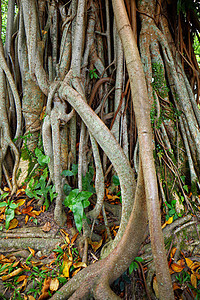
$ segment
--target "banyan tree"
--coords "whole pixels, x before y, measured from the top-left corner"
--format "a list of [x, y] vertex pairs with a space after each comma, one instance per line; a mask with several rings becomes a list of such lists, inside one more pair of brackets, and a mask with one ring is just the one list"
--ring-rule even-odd
[[[13, 195], [22, 183], [34, 170], [34, 166], [22, 154], [27, 150], [33, 153], [40, 142], [48, 158], [49, 182], [55, 186], [56, 197], [54, 201], [54, 220], [62, 227], [66, 221], [66, 213], [63, 207], [64, 194], [63, 188], [69, 178], [63, 177], [63, 170], [71, 170], [73, 164], [78, 164], [78, 173], [74, 188], [83, 191], [83, 178], [91, 165], [94, 170], [95, 194], [92, 199], [94, 207], [85, 211], [93, 226], [89, 226], [87, 220], [83, 219], [82, 237], [85, 245], [95, 229], [95, 221], [102, 210], [106, 224], [105, 182], [115, 174], [119, 178], [121, 194], [120, 225], [116, 236], [103, 247], [100, 260], [81, 271], [64, 285], [51, 299], [119, 299], [109, 286], [129, 267], [140, 248], [146, 236], [150, 233], [151, 249], [153, 259], [152, 274], [156, 274], [159, 298], [169, 300], [174, 298], [172, 283], [169, 271], [161, 222], [161, 207], [167, 213], [169, 205], [173, 202], [177, 219], [173, 224], [183, 225], [193, 218], [198, 205], [200, 152], [199, 67], [194, 50], [194, 41], [199, 41], [200, 24], [198, 1], [180, 0], [175, 1], [167, 0], [70, 0], [9, 0], [8, 5], [6, 34], [5, 43], [0, 41], [0, 125], [1, 133], [0, 142], [1, 180], [5, 177]], [[118, 210], [109, 207], [113, 214]], [[38, 203], [42, 204], [42, 197]]]

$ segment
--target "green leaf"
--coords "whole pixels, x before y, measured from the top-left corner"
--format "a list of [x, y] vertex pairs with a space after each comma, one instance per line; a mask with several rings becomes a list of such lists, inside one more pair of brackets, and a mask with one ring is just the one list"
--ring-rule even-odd
[[77, 189], [73, 189], [65, 199], [63, 204], [67, 207], [71, 207], [70, 206], [75, 204], [76, 202], [76, 198], [79, 192], [79, 190]]
[[131, 275], [134, 269], [133, 264], [134, 266], [134, 262], [131, 262], [130, 266], [129, 267], [129, 274]]
[[69, 176], [74, 176], [74, 173], [71, 171], [69, 170], [65, 170], [60, 174], [66, 177]]
[[10, 222], [10, 221], [14, 219], [15, 213], [13, 209], [8, 209], [5, 213], [6, 216], [5, 229], [8, 230]]
[[1, 202], [0, 205], [0, 207], [7, 207], [8, 206], [7, 202]]
[[135, 257], [135, 261], [142, 262], [143, 262], [143, 258], [139, 257]]
[[35, 154], [37, 158], [38, 162], [41, 166], [45, 166], [44, 165], [49, 163], [50, 161], [50, 159], [47, 155], [43, 154], [41, 150], [37, 148], [35, 150]]
[[70, 195], [69, 194], [72, 190], [71, 186], [67, 184], [65, 184], [63, 188], [63, 190], [66, 196]]
[[83, 206], [81, 202], [76, 203], [75, 205], [73, 205], [72, 209], [74, 216], [74, 220], [78, 231], [81, 232], [82, 227], [83, 213]]
[[76, 201], [83, 201], [87, 200], [91, 197], [93, 193], [86, 191], [82, 191], [78, 193], [77, 196]]
[[72, 171], [74, 175], [75, 176], [78, 172], [78, 164], [73, 164], [72, 167]]
[[183, 188], [187, 193], [189, 192], [188, 187], [187, 185], [184, 185]]
[[4, 199], [9, 195], [8, 191], [7, 193], [2, 193], [4, 194], [0, 195], [0, 199]]
[[119, 177], [115, 175], [114, 174], [112, 179], [115, 186], [119, 186], [120, 184]]
[[9, 206], [9, 208], [15, 210], [19, 205], [20, 204], [11, 203]]

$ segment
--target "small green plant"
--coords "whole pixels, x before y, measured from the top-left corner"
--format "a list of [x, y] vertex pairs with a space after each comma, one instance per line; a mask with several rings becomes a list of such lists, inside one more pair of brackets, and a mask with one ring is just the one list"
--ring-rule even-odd
[[181, 272], [181, 273], [176, 276], [177, 281], [181, 284], [183, 284], [187, 282], [187, 281], [190, 282], [191, 278], [190, 279], [190, 274], [188, 272], [184, 271]]
[[143, 259], [140, 257], [135, 257], [134, 261], [132, 262], [131, 263], [129, 267], [129, 275], [131, 275], [133, 271], [136, 271], [139, 267], [138, 262], [143, 262]]
[[[165, 218], [166, 218], [166, 221], [168, 221], [170, 217], [173, 217], [173, 221], [179, 218], [180, 217], [182, 217], [182, 214], [181, 213], [177, 213], [176, 210], [176, 201], [178, 200], [174, 199], [170, 202], [172, 203], [165, 202], [163, 205], [164, 207], [168, 207], [168, 211]], [[183, 197], [184, 196], [181, 196], [181, 200]]]
[[74, 217], [75, 223], [78, 230], [80, 232], [82, 228], [82, 222], [83, 218], [86, 218], [85, 214], [84, 209], [90, 205], [90, 201], [88, 200], [92, 195], [93, 193], [86, 191], [81, 191], [80, 193], [78, 189], [73, 189], [65, 199], [64, 201], [64, 205], [72, 210]]
[[[117, 175], [113, 175], [112, 180], [114, 185], [116, 186], [120, 186], [120, 184], [119, 177]], [[122, 201], [121, 190], [119, 190], [116, 195], [118, 196], [121, 203], [122, 203]]]
[[37, 162], [41, 168], [42, 174], [39, 178], [40, 179], [36, 179], [32, 176], [25, 191], [27, 196], [30, 198], [40, 199], [43, 197], [45, 201], [44, 200], [44, 204], [47, 210], [51, 201], [52, 203], [53, 199], [55, 199], [57, 195], [55, 191], [55, 186], [50, 185], [47, 184], [48, 172], [48, 165], [50, 158], [44, 154], [42, 152], [40, 149], [36, 148], [35, 151], [35, 155], [37, 158]]
[[96, 72], [97, 70], [94, 68], [93, 70], [89, 70], [89, 75], [91, 79], [95, 78], [96, 79], [99, 77]]
[[[15, 215], [15, 209], [20, 205], [13, 202], [15, 201], [11, 199], [11, 197], [10, 196], [7, 200], [7, 201], [0, 202], [0, 207], [5, 207], [5, 219], [6, 217], [5, 224], [5, 229], [8, 230], [10, 222], [14, 219]], [[0, 196], [0, 199], [5, 199], [9, 194], [10, 193], [5, 193]]]

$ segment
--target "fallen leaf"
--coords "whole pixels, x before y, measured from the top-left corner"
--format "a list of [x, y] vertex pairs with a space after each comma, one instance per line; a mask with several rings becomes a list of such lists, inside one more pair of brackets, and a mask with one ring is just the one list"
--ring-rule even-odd
[[189, 268], [191, 268], [192, 264], [193, 266], [193, 261], [188, 258], [185, 258], [186, 263]]
[[3, 190], [7, 192], [10, 192], [10, 189], [8, 187], [4, 187], [4, 189]]
[[18, 206], [18, 207], [23, 205], [26, 201], [25, 199], [18, 199], [18, 200], [14, 202], [19, 205]]
[[71, 241], [71, 245], [73, 245], [76, 239], [79, 234], [79, 232], [78, 232], [72, 237]]
[[20, 268], [16, 270], [15, 270], [9, 274], [2, 277], [2, 280], [5, 281], [17, 275], [23, 271], [23, 270], [24, 269]]
[[48, 232], [51, 230], [51, 223], [50, 222], [46, 222], [42, 228], [43, 231]]
[[158, 285], [157, 282], [156, 275], [153, 279], [153, 287], [156, 297], [159, 299]]
[[51, 280], [50, 285], [50, 290], [53, 291], [57, 291], [59, 287], [59, 280], [56, 278], [55, 278]]
[[76, 275], [81, 269], [82, 268], [79, 268], [77, 269], [73, 272], [72, 277]]
[[172, 265], [170, 266], [173, 271], [176, 272], [180, 272], [185, 268], [181, 266], [176, 263], [172, 263], [174, 264], [170, 264]]
[[62, 263], [63, 269], [63, 274], [67, 279], [69, 276], [69, 272], [70, 268], [72, 265], [72, 261], [73, 259], [71, 255], [68, 259], [68, 255], [67, 257], [66, 253], [64, 253], [63, 260], [63, 265]]
[[39, 211], [33, 210], [31, 213], [37, 216], [39, 216], [42, 212], [42, 210]]
[[61, 234], [63, 234], [64, 235], [66, 240], [69, 245], [70, 243], [69, 235], [66, 231], [62, 229], [60, 230]]
[[26, 279], [27, 278], [29, 277], [26, 275], [22, 275], [20, 276], [19, 277], [16, 282], [17, 283], [18, 283]]
[[163, 230], [166, 226], [167, 225], [171, 224], [173, 221], [173, 216], [171, 217], [162, 225], [162, 228]]
[[191, 274], [191, 282], [194, 287], [197, 288], [197, 279], [195, 275], [193, 274]]
[[14, 219], [13, 219], [10, 221], [8, 230], [15, 228], [16, 228], [19, 222], [18, 221], [15, 217]]
[[78, 268], [81, 267], [86, 268], [87, 266], [87, 264], [83, 262], [78, 262], [73, 264], [74, 268]]
[[25, 223], [26, 225], [29, 219], [29, 216], [27, 214], [25, 217]]
[[49, 299], [49, 293], [48, 292], [44, 292], [38, 299], [39, 300], [44, 300]]
[[35, 250], [31, 249], [33, 248], [28, 247], [29, 250], [32, 255], [35, 256]]
[[35, 300], [35, 298], [33, 296], [29, 295], [28, 296], [28, 300]]
[[175, 253], [177, 250], [177, 248], [175, 247], [173, 247], [170, 253], [170, 257], [173, 258], [175, 254]]
[[16, 193], [16, 196], [19, 196], [19, 194], [24, 194], [25, 193], [25, 189], [21, 188], [22, 189], [18, 189]]
[[179, 285], [177, 283], [173, 283], [173, 290], [181, 289]]
[[94, 242], [90, 240], [89, 243], [92, 247], [93, 251], [95, 252], [101, 247], [103, 240], [102, 239], [98, 242]]

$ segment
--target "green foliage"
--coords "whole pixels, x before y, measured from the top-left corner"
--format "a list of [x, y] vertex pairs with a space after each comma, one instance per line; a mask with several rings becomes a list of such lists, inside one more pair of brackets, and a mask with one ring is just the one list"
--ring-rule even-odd
[[[0, 202], [0, 207], [5, 207], [5, 218], [6, 216], [5, 225], [5, 229], [8, 230], [10, 222], [14, 219], [15, 215], [15, 209], [20, 205], [13, 202], [15, 201], [11, 199], [11, 197], [10, 196], [7, 200], [7, 201]], [[9, 194], [10, 193], [5, 193], [0, 196], [0, 199], [5, 199]]]
[[[169, 218], [172, 217], [173, 217], [173, 221], [179, 218], [180, 217], [182, 217], [182, 213], [178, 213], [177, 215], [176, 208], [176, 201], [178, 200], [174, 199], [170, 202], [172, 203], [165, 202], [163, 206], [165, 207], [163, 208], [168, 207], [168, 211], [166, 215], [166, 220], [167, 222]], [[181, 201], [184, 201], [184, 197], [180, 194]]]
[[95, 79], [99, 78], [99, 77], [96, 72], [97, 70], [94, 68], [93, 70], [89, 70], [89, 75], [90, 79], [96, 78]]
[[47, 210], [51, 201], [52, 203], [53, 199], [55, 199], [57, 195], [55, 191], [55, 186], [47, 184], [47, 180], [49, 175], [48, 169], [48, 165], [50, 158], [44, 154], [41, 150], [41, 149], [36, 148], [35, 150], [35, 154], [36, 160], [40, 167], [39, 169], [38, 167], [38, 171], [42, 172], [42, 176], [41, 174], [38, 179], [32, 176], [25, 191], [27, 196], [30, 198], [34, 198], [40, 200], [38, 199], [44, 198], [44, 204]]
[[152, 84], [153, 90], [157, 92], [162, 98], [164, 98], [168, 96], [169, 89], [167, 86], [166, 80], [165, 77], [165, 72], [162, 64], [160, 63], [152, 63], [152, 74], [153, 80]]
[[86, 218], [84, 211], [84, 208], [88, 207], [90, 205], [90, 201], [88, 200], [92, 195], [93, 193], [86, 191], [81, 191], [80, 193], [78, 189], [73, 189], [75, 190], [72, 190], [66, 198], [65, 197], [64, 204], [65, 206], [70, 208], [72, 211], [74, 215], [74, 218], [76, 226], [79, 232], [81, 231], [82, 227], [82, 222], [83, 218]]
[[177, 15], [181, 12], [185, 14], [189, 8], [189, 10], [195, 10], [195, 12], [198, 5], [199, 7], [199, 5], [198, 1], [188, 0], [177, 0]]
[[197, 61], [200, 67], [200, 44], [198, 39], [196, 35], [194, 37], [194, 41], [193, 45], [195, 54], [197, 59]]
[[139, 267], [138, 262], [143, 262], [143, 259], [140, 257], [135, 257], [134, 261], [130, 264], [129, 269], [129, 275], [131, 275], [133, 271], [136, 271]]

